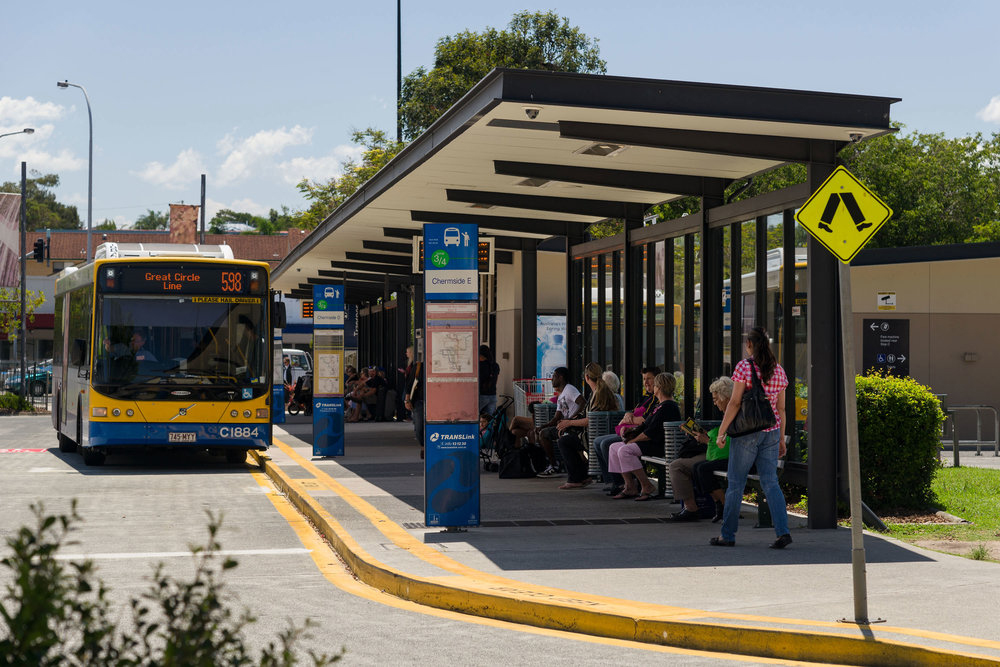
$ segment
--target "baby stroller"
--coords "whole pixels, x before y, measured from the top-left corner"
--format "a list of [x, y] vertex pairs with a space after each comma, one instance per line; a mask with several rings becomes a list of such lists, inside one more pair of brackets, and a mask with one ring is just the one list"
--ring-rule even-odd
[[483, 470], [495, 472], [499, 470], [499, 461], [509, 444], [509, 423], [507, 412], [513, 402], [513, 398], [502, 394], [496, 409], [480, 432], [480, 456], [483, 462]]
[[300, 376], [296, 382], [287, 406], [288, 413], [292, 415], [297, 415], [300, 411], [304, 411], [305, 415], [312, 415], [312, 385], [310, 376]]

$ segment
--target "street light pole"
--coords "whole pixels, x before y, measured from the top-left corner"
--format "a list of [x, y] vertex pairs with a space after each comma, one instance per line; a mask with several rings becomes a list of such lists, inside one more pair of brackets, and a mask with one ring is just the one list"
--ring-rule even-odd
[[21, 134], [29, 134], [27, 135], [33, 134], [35, 130], [32, 128], [25, 128], [19, 131], [0, 134], [0, 138]]
[[68, 82], [68, 79], [62, 82], [57, 82], [57, 86], [61, 88], [75, 87], [80, 89], [83, 93], [87, 104], [89, 125], [88, 168], [88, 201], [87, 224], [87, 251], [86, 260], [92, 259], [92, 187], [93, 165], [93, 128], [91, 108], [88, 95], [86, 89], [81, 85]]

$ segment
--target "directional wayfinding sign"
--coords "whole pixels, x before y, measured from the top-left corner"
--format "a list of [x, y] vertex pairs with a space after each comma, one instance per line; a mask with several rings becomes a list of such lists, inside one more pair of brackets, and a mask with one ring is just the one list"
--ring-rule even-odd
[[892, 215], [892, 210], [877, 196], [844, 167], [839, 166], [795, 214], [796, 220], [833, 254], [844, 263], [849, 263], [879, 229]]

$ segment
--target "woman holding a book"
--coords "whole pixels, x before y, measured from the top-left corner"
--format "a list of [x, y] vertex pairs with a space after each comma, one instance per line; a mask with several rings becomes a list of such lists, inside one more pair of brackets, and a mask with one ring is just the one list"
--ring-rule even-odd
[[[672, 462], [669, 468], [671, 483], [677, 497], [683, 498], [683, 507], [681, 511], [672, 515], [673, 521], [696, 521], [699, 517], [696, 494], [711, 494], [715, 502], [715, 515], [712, 522], [719, 522], [723, 516], [723, 508], [724, 490], [719, 487], [714, 471], [727, 469], [729, 452], [729, 438], [726, 438], [726, 446], [722, 450], [715, 446], [720, 428], [716, 427], [706, 432], [695, 420], [689, 420], [679, 427], [701, 445], [702, 451], [689, 458], [679, 457]], [[722, 376], [713, 381], [709, 388], [715, 405], [723, 413], [726, 409], [733, 392], [733, 381], [728, 377]]]

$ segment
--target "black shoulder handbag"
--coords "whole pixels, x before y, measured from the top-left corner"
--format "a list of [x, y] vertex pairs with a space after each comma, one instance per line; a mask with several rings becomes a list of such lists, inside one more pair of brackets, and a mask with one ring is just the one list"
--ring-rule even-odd
[[775, 426], [776, 422], [775, 416], [770, 403], [765, 393], [754, 363], [750, 360], [752, 384], [743, 394], [740, 409], [727, 431], [727, 436], [738, 437], [762, 431]]

